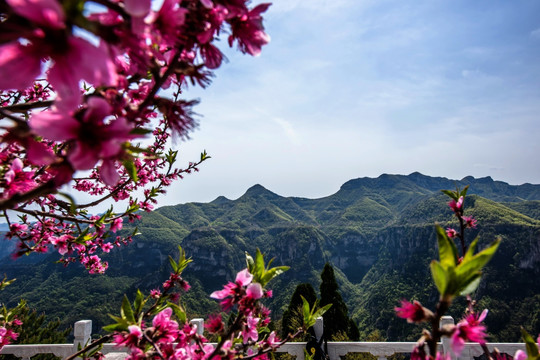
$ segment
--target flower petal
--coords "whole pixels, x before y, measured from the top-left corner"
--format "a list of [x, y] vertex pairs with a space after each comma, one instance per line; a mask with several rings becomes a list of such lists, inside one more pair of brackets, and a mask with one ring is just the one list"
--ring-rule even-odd
[[13, 89], [25, 89], [32, 85], [34, 79], [40, 75], [41, 71], [41, 58], [36, 52], [36, 48], [32, 45], [24, 46], [18, 43], [12, 42], [0, 47], [0, 89], [4, 90]]

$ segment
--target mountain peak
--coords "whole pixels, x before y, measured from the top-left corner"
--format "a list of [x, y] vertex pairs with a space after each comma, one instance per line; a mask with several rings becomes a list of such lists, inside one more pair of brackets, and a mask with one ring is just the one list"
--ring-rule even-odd
[[222, 205], [230, 202], [232, 201], [224, 196], [219, 196], [210, 203], [217, 205]]
[[250, 187], [243, 196], [255, 197], [264, 196], [278, 197], [278, 195], [272, 192], [261, 185], [257, 184]]

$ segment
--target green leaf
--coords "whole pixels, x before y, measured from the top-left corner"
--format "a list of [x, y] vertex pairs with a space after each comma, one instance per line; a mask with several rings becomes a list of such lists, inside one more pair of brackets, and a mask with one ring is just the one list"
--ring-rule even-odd
[[522, 338], [524, 341], [526, 345], [526, 350], [528, 355], [528, 359], [535, 359], [539, 357], [540, 356], [538, 347], [534, 339], [533, 338], [525, 329], [521, 328]]
[[132, 237], [134, 236], [141, 235], [142, 233], [138, 231], [138, 227], [135, 227], [135, 228], [131, 235]]
[[454, 268], [456, 265], [458, 256], [458, 252], [454, 242], [450, 239], [448, 237], [445, 230], [440, 226], [436, 224], [436, 232], [438, 241], [439, 255], [441, 265], [445, 268]]
[[3, 280], [0, 283], [0, 290], [2, 290], [6, 287], [12, 284], [16, 279], [7, 280], [7, 276], [5, 275]]
[[[259, 248], [256, 249], [255, 265], [255, 269], [254, 269], [256, 274], [252, 274], [257, 276], [259, 281], [262, 280], [262, 277], [265, 269], [264, 258]], [[261, 285], [263, 285], [264, 286], [265, 285], [261, 283]]]
[[469, 247], [464, 257], [463, 261], [465, 262], [470, 260], [474, 255], [479, 238], [478, 237], [473, 240], [473, 241], [469, 246]]
[[448, 284], [448, 276], [446, 271], [438, 261], [434, 260], [430, 263], [430, 267], [433, 279], [438, 290], [440, 294], [440, 295], [444, 295]]
[[459, 295], [464, 296], [469, 294], [475, 291], [480, 283], [481, 279], [481, 274], [477, 274], [467, 281], [467, 284], [461, 284], [463, 285]]
[[270, 269], [263, 275], [262, 280], [265, 284], [266, 284], [275, 277], [290, 269], [290, 267], [288, 266], [278, 266], [280, 267], [275, 267], [271, 269]]
[[122, 162], [126, 170], [132, 181], [136, 182], [138, 181], [137, 170], [132, 160], [125, 160]]
[[303, 305], [302, 304], [303, 315], [303, 319], [304, 327], [307, 329], [314, 325], [315, 324], [315, 320], [311, 317], [311, 313], [308, 301], [301, 295], [300, 295], [302, 299]]
[[260, 283], [263, 287], [271, 280], [278, 275], [289, 269], [289, 266], [281, 266], [269, 268], [273, 261], [273, 258], [269, 261], [267, 266], [265, 267], [264, 261], [264, 257], [260, 250], [257, 247], [256, 251], [255, 258], [251, 257], [246, 251], [246, 261], [248, 268], [249, 273], [253, 275], [253, 282]]
[[464, 281], [470, 278], [474, 275], [480, 272], [483, 267], [488, 263], [495, 253], [499, 245], [501, 240], [497, 239], [488, 247], [475, 255], [467, 257], [467, 260], [463, 259], [463, 260], [456, 269], [456, 274], [459, 281]]
[[169, 164], [173, 164], [176, 160], [176, 159], [178, 152], [179, 151], [176, 151], [170, 150], [168, 154], [164, 156]]
[[114, 316], [110, 314], [108, 314], [109, 317], [116, 321], [116, 323], [115, 324], [111, 324], [103, 327], [103, 329], [110, 332], [115, 331], [127, 331], [128, 329], [129, 323], [124, 319], [120, 317]]
[[450, 297], [452, 298], [456, 296], [459, 292], [459, 284], [456, 277], [455, 268], [447, 268], [449, 269], [445, 269], [447, 274], [447, 278], [448, 282], [445, 291], [446, 292], [442, 295], [445, 297]]
[[147, 301], [144, 296], [142, 292], [138, 289], [137, 290], [136, 297], [134, 303], [134, 310], [136, 314], [138, 314], [142, 312], [143, 307]]
[[315, 312], [313, 315], [313, 316], [315, 319], [315, 320], [319, 317], [323, 316], [332, 306], [332, 304], [328, 304], [324, 306], [315, 311]]
[[174, 272], [176, 273], [178, 269], [178, 266], [175, 260], [169, 255], [168, 258], [171, 266]]
[[154, 153], [147, 148], [143, 148], [139, 146], [128, 145], [127, 148], [131, 154], [139, 154], [143, 153], [147, 155], [147, 156]]
[[75, 200], [70, 194], [62, 192], [58, 192], [58, 194], [68, 199], [70, 205], [69, 209], [69, 213], [72, 214], [72, 215], [76, 213], [76, 204]]
[[313, 347], [310, 354], [307, 350], [308, 349], [304, 349], [304, 356], [305, 360], [313, 360], [314, 358], [315, 353], [315, 349]]
[[203, 150], [203, 152], [201, 154], [200, 160], [201, 162], [211, 158], [207, 153], [206, 150]]
[[121, 317], [131, 323], [135, 323], [136, 321], [134, 315], [133, 310], [129, 301], [126, 295], [124, 295], [121, 308]]
[[253, 269], [254, 265], [254, 260], [252, 256], [246, 251], [245, 253], [246, 259], [247, 268], [250, 270]]
[[179, 274], [183, 272], [187, 266], [187, 265], [193, 261], [191, 258], [186, 259], [186, 255], [184, 250], [183, 250], [181, 246], [178, 246], [179, 252], [179, 259], [177, 263], [177, 269], [174, 271]]
[[187, 317], [185, 312], [183, 308], [176, 304], [171, 302], [167, 302], [168, 307], [170, 307], [173, 311], [176, 316], [182, 324], [187, 322]]
[[307, 329], [311, 327], [316, 324], [316, 319], [324, 314], [333, 304], [328, 304], [321, 308], [317, 309], [318, 303], [317, 301], [310, 310], [308, 301], [301, 295], [302, 300], [303, 304], [302, 303], [303, 319], [304, 328]]
[[458, 201], [459, 197], [456, 192], [448, 190], [441, 190], [441, 192], [442, 192], [451, 198], [456, 201]]
[[465, 186], [461, 192], [460, 191], [459, 195], [465, 198], [466, 195], [469, 187], [469, 185], [468, 185], [466, 186]]

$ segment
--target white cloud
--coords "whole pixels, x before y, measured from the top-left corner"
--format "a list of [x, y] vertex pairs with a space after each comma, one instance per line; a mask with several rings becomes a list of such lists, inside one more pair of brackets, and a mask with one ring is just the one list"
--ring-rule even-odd
[[291, 122], [287, 121], [282, 118], [275, 117], [275, 118], [271, 119], [278, 124], [280, 126], [287, 137], [292, 144], [297, 146], [300, 145], [300, 140], [298, 136], [291, 123]]
[[540, 28], [537, 29], [532, 31], [531, 30], [530, 36], [535, 39], [540, 40]]

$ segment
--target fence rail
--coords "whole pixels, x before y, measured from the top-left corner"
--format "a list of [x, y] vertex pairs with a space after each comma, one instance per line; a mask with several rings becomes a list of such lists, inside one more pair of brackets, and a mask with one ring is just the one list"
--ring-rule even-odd
[[[79, 346], [84, 346], [91, 338], [92, 323], [89, 319], [74, 323], [74, 344], [43, 344], [21, 345], [6, 345], [0, 351], [0, 355], [11, 354], [23, 360], [29, 360], [33, 356], [40, 354], [53, 354], [63, 359], [78, 351]], [[337, 360], [350, 353], [369, 353], [375, 356], [380, 360], [385, 360], [390, 356], [400, 353], [410, 353], [415, 345], [415, 342], [327, 342], [327, 349], [330, 360]], [[296, 357], [296, 360], [304, 360], [304, 350], [306, 346], [306, 342], [293, 342], [282, 345], [276, 352], [281, 353], [287, 353]], [[483, 354], [482, 350], [478, 344], [467, 343], [460, 357], [451, 356], [453, 360], [473, 360]], [[118, 347], [113, 344], [104, 344], [102, 351], [107, 360], [119, 360], [125, 358], [127, 349]], [[525, 350], [525, 345], [521, 343], [489, 343], [488, 348], [492, 351], [495, 347], [502, 353], [513, 355], [518, 349]], [[440, 345], [443, 352], [451, 354], [449, 340], [445, 338]], [[315, 326], [316, 337], [321, 337], [323, 324], [321, 317]], [[197, 325], [197, 331], [202, 334], [203, 328], [203, 319], [194, 319], [190, 321]], [[447, 316], [442, 319], [443, 324], [454, 323], [453, 317]]]

